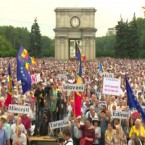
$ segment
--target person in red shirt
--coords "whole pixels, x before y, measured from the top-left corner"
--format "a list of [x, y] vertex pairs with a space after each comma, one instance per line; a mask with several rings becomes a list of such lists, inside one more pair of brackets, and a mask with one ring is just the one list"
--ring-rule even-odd
[[91, 124], [90, 120], [88, 119], [85, 120], [85, 125], [80, 125], [80, 124], [76, 118], [75, 121], [75, 122], [77, 126], [82, 132], [82, 136], [80, 142], [81, 145], [93, 145], [93, 143], [95, 140], [95, 131], [92, 125]]
[[31, 126], [31, 119], [26, 115], [28, 114], [22, 114], [21, 119], [22, 119], [22, 123], [25, 127], [25, 128], [27, 131], [28, 134]]
[[31, 123], [31, 119], [26, 115], [28, 114], [22, 114], [21, 119], [22, 121], [21, 122], [24, 126], [27, 131], [27, 136], [26, 134], [27, 138], [27, 144], [29, 144], [28, 140], [29, 141], [30, 141], [29, 138], [30, 131]]

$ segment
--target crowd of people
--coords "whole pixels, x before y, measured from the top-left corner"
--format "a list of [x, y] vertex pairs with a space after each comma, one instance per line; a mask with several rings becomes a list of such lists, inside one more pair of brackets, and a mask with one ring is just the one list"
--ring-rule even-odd
[[[141, 145], [145, 144], [145, 124], [142, 120], [140, 113], [135, 110], [131, 112], [128, 120], [124, 119], [112, 118], [111, 114], [113, 110], [129, 111], [126, 89], [125, 81], [124, 79], [126, 75], [135, 94], [141, 106], [145, 106], [145, 60], [114, 59], [112, 58], [100, 58], [93, 61], [87, 61], [82, 63], [82, 81], [85, 86], [85, 90], [82, 94], [82, 98], [81, 115], [76, 117], [73, 112], [74, 102], [74, 92], [63, 91], [62, 84], [67, 83], [74, 83], [78, 75], [79, 63], [77, 60], [70, 60], [66, 61], [60, 60], [56, 60], [53, 58], [47, 58], [37, 59], [35, 64], [30, 67], [30, 74], [40, 74], [41, 78], [40, 82], [32, 84], [31, 90], [24, 94], [22, 94], [22, 88], [21, 83], [17, 81], [16, 72], [16, 58], [0, 58], [0, 104], [1, 108], [0, 115], [0, 145], [18, 145], [20, 144], [25, 145], [29, 143], [31, 134], [32, 135], [38, 134], [42, 136], [52, 135], [57, 136], [62, 136], [62, 131], [64, 134], [64, 138], [69, 142], [65, 141], [64, 145], [137, 145]], [[13, 91], [12, 104], [14, 104], [30, 106], [31, 110], [30, 114], [16, 114], [8, 112], [8, 108], [4, 106], [4, 102], [7, 96], [8, 85], [7, 78], [8, 61], [11, 65], [12, 77], [14, 81], [14, 87]], [[114, 73], [114, 78], [118, 78], [121, 80], [120, 95], [118, 96], [108, 95], [102, 94], [103, 84], [103, 79], [102, 72]], [[69, 121], [69, 126], [60, 129], [56, 129], [52, 131], [49, 127], [49, 122], [54, 122], [58, 120], [62, 120], [67, 118]], [[32, 125], [37, 125], [37, 129], [38, 133], [32, 133], [31, 128]], [[63, 74], [64, 77], [59, 78], [57, 74]], [[99, 67], [102, 63], [102, 69], [100, 73]]]

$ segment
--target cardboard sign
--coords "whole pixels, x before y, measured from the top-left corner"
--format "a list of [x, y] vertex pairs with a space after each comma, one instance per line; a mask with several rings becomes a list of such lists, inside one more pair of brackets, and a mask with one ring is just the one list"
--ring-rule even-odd
[[49, 125], [50, 129], [54, 129], [68, 126], [69, 125], [69, 121], [67, 120], [61, 120], [54, 122], [50, 122]]
[[101, 74], [103, 79], [103, 77], [110, 78], [114, 78], [114, 73], [111, 73], [105, 72]]
[[126, 119], [128, 119], [130, 115], [130, 113], [128, 112], [117, 110], [113, 110], [112, 113], [112, 118]]
[[114, 95], [119, 96], [120, 94], [120, 82], [121, 84], [120, 79], [112, 78], [104, 78], [103, 85], [103, 94], [112, 95]]
[[35, 75], [31, 75], [31, 82], [32, 84], [40, 82], [41, 80], [40, 74], [33, 74]]
[[25, 106], [13, 104], [10, 104], [8, 108], [8, 112], [16, 113], [25, 114], [29, 114], [30, 112], [30, 106]]
[[66, 91], [73, 91], [84, 92], [85, 88], [85, 85], [83, 84], [63, 84], [63, 90]]
[[41, 78], [40, 73], [38, 74], [36, 74], [36, 79], [37, 83], [41, 81]]
[[32, 84], [37, 83], [36, 75], [31, 75], [31, 82]]

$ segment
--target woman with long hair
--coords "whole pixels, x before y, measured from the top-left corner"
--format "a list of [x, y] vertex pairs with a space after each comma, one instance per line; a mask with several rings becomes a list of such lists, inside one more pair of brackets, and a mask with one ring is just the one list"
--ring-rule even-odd
[[92, 125], [91, 124], [90, 120], [88, 119], [85, 120], [85, 124], [84, 125], [80, 125], [80, 122], [79, 124], [76, 118], [75, 122], [77, 126], [82, 132], [82, 136], [80, 140], [80, 145], [93, 145], [93, 143], [95, 140], [95, 131]]
[[115, 145], [126, 145], [127, 143], [126, 135], [124, 133], [122, 128], [120, 124], [118, 125], [116, 125], [116, 134], [114, 136], [113, 141]]
[[114, 135], [116, 134], [116, 130], [114, 129], [113, 128], [112, 124], [110, 123], [108, 123], [108, 127], [106, 131], [105, 132], [105, 145], [111, 145], [115, 144], [113, 143]]

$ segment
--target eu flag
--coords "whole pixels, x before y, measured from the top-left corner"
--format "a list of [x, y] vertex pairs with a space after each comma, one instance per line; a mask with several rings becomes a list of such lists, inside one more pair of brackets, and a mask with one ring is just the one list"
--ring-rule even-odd
[[76, 42], [75, 42], [76, 56], [76, 57], [79, 62], [79, 70], [78, 74], [81, 78], [82, 76], [82, 66], [81, 53], [78, 46]]
[[75, 41], [75, 45], [76, 55], [77, 60], [81, 60], [81, 54], [77, 43]]
[[81, 78], [82, 76], [82, 62], [80, 58], [79, 66], [79, 70], [78, 74]]
[[28, 57], [27, 62], [30, 64], [32, 64], [32, 60], [31, 57]]
[[135, 109], [141, 114], [142, 118], [142, 119], [145, 123], [145, 111], [141, 106], [138, 101], [136, 96], [135, 96], [131, 87], [129, 83], [127, 78], [125, 78], [126, 84], [127, 97], [128, 101], [129, 108], [132, 110], [133, 108], [137, 108]]
[[29, 73], [25, 67], [25, 64], [18, 59], [17, 60], [17, 79], [18, 77], [20, 81], [21, 80], [22, 87], [23, 93], [24, 94], [31, 89], [31, 78]]

